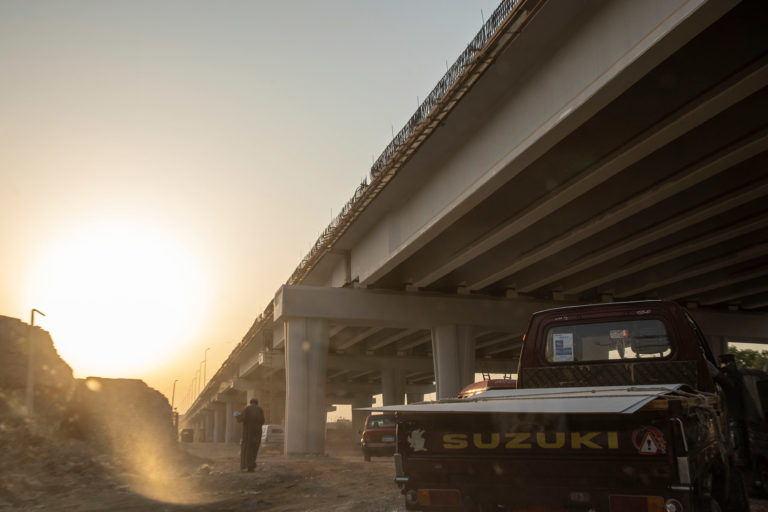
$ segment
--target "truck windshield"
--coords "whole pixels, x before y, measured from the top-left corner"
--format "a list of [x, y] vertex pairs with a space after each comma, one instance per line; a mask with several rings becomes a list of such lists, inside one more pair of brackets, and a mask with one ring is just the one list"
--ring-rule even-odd
[[671, 347], [666, 328], [659, 319], [643, 319], [609, 322], [569, 324], [553, 326], [548, 329], [545, 348], [546, 360], [552, 363], [559, 363], [597, 361], [612, 361], [663, 358], [671, 354]]

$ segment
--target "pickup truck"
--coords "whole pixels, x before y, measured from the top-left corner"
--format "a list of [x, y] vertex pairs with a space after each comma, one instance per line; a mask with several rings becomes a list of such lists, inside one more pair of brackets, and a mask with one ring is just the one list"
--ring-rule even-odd
[[492, 389], [468, 398], [377, 408], [397, 415], [396, 483], [401, 487], [407, 509], [424, 511], [611, 512], [747, 512], [748, 503], [740, 472], [735, 469], [732, 439], [720, 384], [727, 384], [727, 376], [719, 370], [705, 338], [688, 312], [674, 302], [645, 301], [560, 308], [533, 314], [521, 350], [516, 389]]

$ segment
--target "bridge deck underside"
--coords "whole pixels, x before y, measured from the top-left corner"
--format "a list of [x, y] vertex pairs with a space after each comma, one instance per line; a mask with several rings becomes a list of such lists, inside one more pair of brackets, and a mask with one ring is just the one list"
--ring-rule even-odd
[[371, 285], [376, 288], [402, 289], [406, 282], [428, 291], [453, 292], [462, 286], [477, 292], [500, 295], [509, 290], [543, 299], [562, 296], [582, 301], [599, 300], [608, 294], [617, 300], [656, 297], [720, 306], [737, 304], [744, 310], [768, 309], [768, 128], [768, 31], [760, 29], [762, 7], [751, 4], [737, 7], [672, 55], [524, 170], [414, 254]]

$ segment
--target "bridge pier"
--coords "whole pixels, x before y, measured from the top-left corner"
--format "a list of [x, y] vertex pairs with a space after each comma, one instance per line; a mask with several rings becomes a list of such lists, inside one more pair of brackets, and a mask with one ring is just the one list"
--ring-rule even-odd
[[383, 405], [400, 405], [404, 404], [405, 394], [405, 387], [406, 381], [405, 372], [400, 368], [387, 368], [382, 370], [382, 397]]
[[286, 406], [285, 445], [286, 454], [320, 454], [324, 452], [326, 415], [325, 398], [326, 363], [328, 354], [329, 335], [327, 322], [315, 319], [299, 318], [285, 321]]
[[225, 403], [225, 416], [226, 420], [225, 429], [225, 437], [224, 441], [228, 443], [233, 443], [238, 441], [238, 431], [236, 419], [234, 413], [236, 409], [236, 405], [234, 399], [228, 399]]
[[353, 427], [355, 431], [363, 429], [365, 420], [368, 414], [368, 411], [360, 410], [356, 410], [369, 407], [373, 404], [373, 400], [371, 396], [366, 394], [356, 394], [351, 397], [352, 418], [351, 418]]
[[276, 424], [283, 424], [285, 420], [285, 411], [286, 397], [285, 393], [273, 391], [268, 394], [269, 411], [267, 417], [269, 423]]
[[443, 325], [432, 328], [432, 342], [436, 384], [437, 399], [456, 397], [461, 389], [474, 381], [475, 344], [471, 326], [463, 325]]
[[213, 414], [210, 409], [206, 409], [203, 411], [204, 431], [203, 429], [204, 434], [203, 441], [206, 442], [213, 442]]
[[225, 441], [226, 413], [226, 403], [215, 402], [212, 404], [213, 410], [213, 437], [212, 441], [215, 442], [220, 443]]
[[407, 403], [410, 404], [423, 401], [424, 399], [424, 394], [422, 393], [407, 393], [406, 397], [407, 399]]

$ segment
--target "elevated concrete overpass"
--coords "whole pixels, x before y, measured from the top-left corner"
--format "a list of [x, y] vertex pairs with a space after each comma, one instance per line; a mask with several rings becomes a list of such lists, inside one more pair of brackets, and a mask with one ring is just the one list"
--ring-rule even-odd
[[529, 314], [542, 308], [587, 302], [655, 298], [676, 300], [689, 306], [718, 353], [731, 341], [768, 341], [768, 102], [768, 16], [764, 3], [715, 0], [611, 1], [522, 0], [504, 2], [373, 167], [370, 183], [363, 183], [185, 415], [184, 422], [204, 429], [210, 439], [230, 440], [231, 409], [253, 394], [265, 404], [270, 421], [285, 422], [287, 453], [321, 452], [327, 404], [370, 405], [372, 394], [383, 393], [384, 404], [413, 400], [435, 388], [439, 396], [452, 396], [479, 371], [513, 373]]

